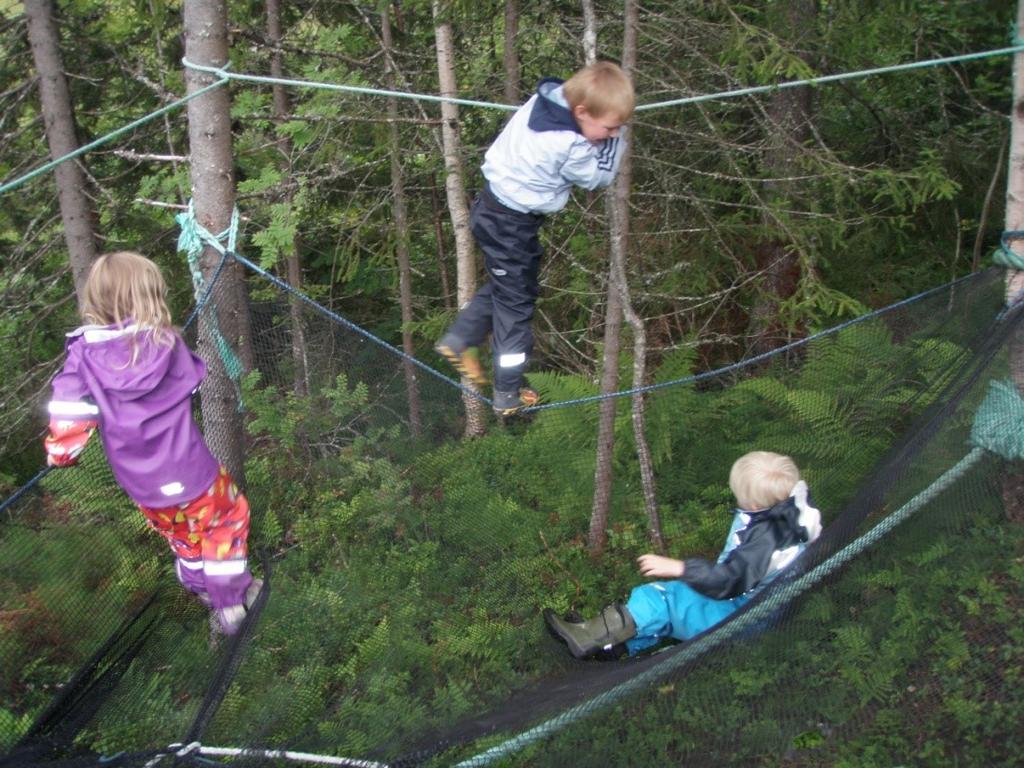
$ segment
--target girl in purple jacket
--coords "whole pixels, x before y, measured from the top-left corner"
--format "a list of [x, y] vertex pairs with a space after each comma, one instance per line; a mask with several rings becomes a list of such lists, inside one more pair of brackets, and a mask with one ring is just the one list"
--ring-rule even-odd
[[53, 381], [53, 396], [49, 404], [50, 434], [45, 442], [49, 465], [60, 467], [74, 465], [92, 433], [97, 429], [116, 481], [137, 504], [151, 527], [167, 539], [176, 557], [178, 581], [212, 610], [223, 633], [235, 635], [263, 583], [251, 577], [247, 564], [249, 504], [228, 473], [211, 454], [192, 415], [191, 398], [205, 376], [205, 362], [190, 351], [171, 324], [166, 285], [158, 266], [135, 252], [118, 252], [101, 256], [92, 267], [84, 289], [82, 315], [87, 324], [67, 334], [65, 365]]

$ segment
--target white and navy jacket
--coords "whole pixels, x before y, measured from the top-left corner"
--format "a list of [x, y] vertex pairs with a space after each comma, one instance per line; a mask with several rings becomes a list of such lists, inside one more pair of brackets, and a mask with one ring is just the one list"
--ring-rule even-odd
[[541, 81], [536, 94], [517, 110], [486, 153], [482, 172], [494, 196], [507, 207], [525, 213], [547, 214], [562, 210], [574, 185], [590, 190], [610, 185], [617, 171], [625, 148], [625, 126], [619, 136], [593, 144], [583, 137], [564, 97], [561, 80], [551, 78]]
[[821, 534], [821, 518], [819, 510], [810, 504], [806, 482], [799, 481], [789, 498], [766, 510], [751, 512], [737, 510], [724, 549], [717, 562], [696, 558], [687, 559], [681, 580], [698, 592], [713, 599], [730, 599], [750, 592], [763, 585], [794, 560], [806, 546]]

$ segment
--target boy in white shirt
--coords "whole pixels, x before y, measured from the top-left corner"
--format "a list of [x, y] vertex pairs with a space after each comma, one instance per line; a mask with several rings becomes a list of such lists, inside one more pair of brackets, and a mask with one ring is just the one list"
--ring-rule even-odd
[[487, 383], [476, 349], [491, 332], [495, 366], [493, 408], [500, 415], [509, 415], [538, 402], [537, 393], [522, 386], [525, 368], [533, 346], [532, 317], [538, 293], [539, 262], [543, 253], [538, 232], [547, 214], [562, 210], [574, 185], [591, 190], [611, 184], [624, 154], [625, 124], [634, 113], [635, 97], [632, 83], [620, 67], [610, 62], [597, 62], [578, 71], [566, 82], [551, 77], [540, 82], [537, 92], [516, 112], [488, 150], [482, 168], [486, 184], [471, 206], [470, 227], [484, 255], [489, 280], [463, 309], [435, 348], [462, 374], [480, 386]]

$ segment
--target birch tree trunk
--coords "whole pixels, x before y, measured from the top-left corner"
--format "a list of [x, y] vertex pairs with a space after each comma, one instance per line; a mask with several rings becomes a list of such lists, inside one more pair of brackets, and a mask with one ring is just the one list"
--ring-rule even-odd
[[[1014, 55], [1013, 72], [1013, 96], [1011, 118], [1010, 145], [1007, 187], [1005, 232], [1024, 232], [1024, 54], [1018, 52]], [[1021, 468], [1020, 462], [1016, 462], [1005, 475], [1003, 482], [1004, 509], [1011, 520], [1024, 521], [1024, 472]], [[1009, 362], [1010, 374], [1020, 394], [1024, 397], [1024, 326], [1018, 325], [1009, 343]], [[1024, 270], [1008, 269], [1006, 280], [1006, 296], [1008, 302], [1024, 300]], [[1016, 27], [1016, 40], [1024, 33], [1024, 0], [1018, 0]], [[1008, 241], [1009, 248], [1020, 258], [1024, 258], [1024, 237], [1016, 237]]]
[[[625, 268], [629, 241], [629, 209], [632, 174], [631, 141], [625, 150], [619, 171], [606, 202], [610, 220], [610, 259], [608, 289], [608, 322], [606, 326], [604, 369], [602, 373], [602, 394], [616, 390], [621, 320], [623, 315], [634, 333], [633, 387], [642, 387], [646, 378], [646, 331], [642, 320], [632, 308]], [[615, 401], [610, 398], [603, 401], [599, 424], [597, 467], [595, 473], [595, 493], [588, 540], [593, 555], [603, 550], [607, 539], [608, 510], [611, 496]], [[648, 532], [653, 548], [662, 553], [664, 548], [651, 453], [646, 439], [645, 426], [645, 398], [641, 392], [632, 396], [631, 417], [640, 471], [645, 510], [648, 518]], [[636, 65], [636, 50], [637, 6], [634, 0], [625, 0], [622, 67], [631, 77]], [[584, 34], [585, 41], [594, 41], [593, 53], [596, 58], [596, 31], [591, 35], [588, 27]], [[592, 9], [585, 16], [593, 25], [594, 17]], [[618, 317], [613, 325], [610, 314], [613, 310]], [[609, 328], [617, 334], [609, 339]], [[605, 382], [611, 382], [611, 387], [605, 390]], [[609, 346], [614, 350], [614, 356], [609, 353]]]
[[[52, 0], [27, 0], [24, 4], [28, 35], [38, 79], [39, 95], [49, 150], [52, 159], [60, 158], [79, 148], [70, 92], [64, 72]], [[79, 158], [61, 163], [54, 169], [65, 239], [78, 303], [81, 308], [84, 285], [97, 254], [95, 231], [96, 217], [93, 205], [85, 193], [86, 177]]]
[[[469, 226], [469, 215], [460, 157], [459, 118], [458, 104], [441, 102], [443, 151], [446, 173], [445, 186], [456, 246], [457, 264], [457, 300], [460, 308], [470, 301], [476, 290], [476, 269], [472, 236]], [[451, 23], [447, 16], [449, 9], [442, 6], [442, 0], [432, 0], [432, 9], [435, 26], [435, 40], [441, 96], [455, 97], [457, 93]], [[465, 432], [466, 437], [484, 434], [485, 414], [482, 401], [467, 394], [463, 395], [467, 418]], [[468, 379], [463, 378], [464, 385], [472, 386]]]
[[[588, 537], [588, 545], [592, 555], [602, 552], [607, 542], [607, 530], [613, 483], [613, 458], [615, 438], [615, 418], [618, 401], [613, 398], [604, 398], [599, 405], [598, 432], [595, 463], [594, 492]], [[621, 293], [614, 289], [609, 275], [605, 313], [605, 329], [603, 343], [603, 363], [600, 381], [600, 393], [605, 394], [617, 391], [619, 381], [618, 370], [621, 347], [621, 331], [623, 319]], [[583, 45], [585, 61], [588, 65], [596, 61], [596, 19], [592, 0], [582, 0], [584, 22]]]
[[[240, 267], [236, 262], [229, 262], [220, 273], [218, 288], [199, 320], [199, 351], [208, 364], [208, 373], [201, 390], [202, 412], [206, 437], [211, 449], [244, 489], [244, 436], [237, 385], [231, 378], [217, 344], [218, 331], [238, 356], [245, 371], [251, 369], [251, 337], [247, 294]], [[228, 229], [235, 200], [229, 94], [226, 87], [220, 87], [188, 102], [188, 114], [192, 195], [197, 221], [213, 234]], [[228, 61], [226, 1], [222, 0], [184, 0], [185, 58], [196, 64], [221, 67]], [[222, 257], [216, 249], [208, 245], [203, 250], [200, 264], [205, 284], [210, 285]], [[214, 81], [214, 76], [185, 68], [186, 93], [191, 94]]]
[[[622, 166], [614, 185], [611, 206], [613, 213], [612, 251], [615, 270], [618, 274], [616, 282], [622, 295], [623, 312], [634, 333], [634, 388], [642, 388], [646, 383], [646, 366], [647, 338], [644, 323], [632, 306], [626, 273], [626, 263], [629, 240], [629, 219], [632, 176], [632, 142], [625, 149]], [[661, 554], [665, 550], [658, 507], [652, 455], [646, 438], [645, 395], [639, 392], [632, 396], [631, 412], [641, 477], [645, 509], [648, 520], [648, 533], [652, 546]], [[625, 0], [624, 17], [624, 34], [622, 67], [631, 78], [636, 68], [637, 50], [638, 5], [636, 0]]]
[[[301, 301], [297, 296], [289, 295], [293, 368], [293, 391], [300, 398], [309, 392], [307, 350], [302, 321]], [[284, 77], [280, 42], [282, 38], [280, 15], [280, 0], [266, 0], [267, 31], [268, 41], [272, 48], [270, 64], [271, 77], [280, 79]], [[291, 250], [287, 258], [287, 278], [290, 285], [297, 290], [302, 290], [302, 277], [300, 255], [300, 238], [297, 233], [293, 238]], [[274, 122], [278, 125], [285, 123], [290, 112], [290, 101], [285, 86], [274, 83], [272, 91]], [[292, 163], [293, 143], [286, 134], [277, 138], [277, 146], [281, 156], [280, 165], [286, 173], [285, 181], [292, 179]], [[289, 190], [282, 201], [290, 207], [293, 201], [293, 194]]]
[[584, 25], [582, 37], [582, 45], [585, 63], [588, 65], [596, 62], [597, 56], [597, 30], [596, 17], [593, 0], [581, 0], [581, 3]]
[[[620, 293], [623, 314], [632, 331], [634, 340], [633, 359], [633, 389], [640, 389], [646, 384], [646, 364], [647, 340], [644, 322], [632, 306], [626, 271], [629, 240], [629, 219], [632, 173], [632, 141], [626, 147], [619, 173], [613, 185], [608, 205], [611, 222], [611, 255], [610, 284]], [[661, 554], [665, 550], [658, 506], [652, 455], [646, 437], [645, 394], [637, 391], [631, 398], [631, 417], [640, 472], [645, 511], [648, 519], [648, 534], [652, 547]], [[636, 68], [636, 34], [638, 19], [637, 0], [625, 0], [622, 67], [631, 78]]]
[[[390, 146], [392, 207], [396, 233], [395, 247], [399, 278], [399, 297], [402, 322], [402, 340], [403, 350], [408, 357], [403, 363], [409, 410], [410, 432], [417, 438], [422, 434], [421, 410], [416, 368], [411, 359], [415, 351], [410, 327], [413, 320], [412, 301], [412, 278], [404, 181], [401, 163], [401, 147], [398, 124], [399, 112], [397, 98], [389, 96], [387, 103], [389, 142]], [[390, 0], [385, 0], [383, 4], [381, 25], [387, 75], [387, 88], [394, 91], [397, 85], [392, 58], [393, 45], [390, 12]]]
[[[1013, 99], [1011, 116], [1010, 151], [1007, 185], [1005, 232], [1024, 232], [1024, 53], [1016, 53], [1013, 60]], [[1006, 296], [1008, 301], [1019, 299], [1024, 288], [1024, 270], [1008, 269], [1006, 279]], [[1013, 376], [1020, 389], [1024, 393], [1024, 365], [1018, 348], [1014, 361]], [[1017, 39], [1024, 33], [1024, 0], [1018, 0], [1016, 27]], [[1024, 237], [1017, 237], [1009, 240], [1010, 249], [1019, 257], [1024, 258]]]

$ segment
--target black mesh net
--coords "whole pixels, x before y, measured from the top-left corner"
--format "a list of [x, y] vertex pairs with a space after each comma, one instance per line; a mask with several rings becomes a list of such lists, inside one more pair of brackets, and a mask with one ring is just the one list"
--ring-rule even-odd
[[[244, 440], [246, 488], [253, 508], [251, 564], [268, 585], [239, 636], [212, 642], [205, 608], [177, 587], [170, 554], [114, 482], [97, 440], [75, 468], [50, 472], [4, 505], [0, 527], [0, 740], [8, 765], [287, 764], [286, 749], [349, 765], [753, 764], [822, 765], [856, 754], [869, 765], [896, 761], [1009, 765], [1020, 755], [1022, 554], [1019, 395], [1009, 382], [1020, 344], [1017, 315], [1002, 313], [1001, 272], [983, 272], [760, 358], [694, 376], [694, 352], [680, 349], [661, 358], [644, 398], [663, 537], [672, 556], [717, 555], [730, 520], [729, 467], [742, 452], [759, 449], [788, 453], [801, 468], [827, 524], [823, 536], [746, 608], [694, 640], [615, 662], [577, 661], [543, 629], [542, 608], [593, 613], [642, 582], [634, 559], [651, 548], [627, 396], [617, 397], [608, 542], [600, 558], [587, 552], [601, 399], [593, 381], [551, 372], [529, 377], [546, 405], [519, 419], [496, 422], [487, 403], [460, 389], [427, 351], [417, 362], [249, 266], [252, 372], [239, 376], [211, 343], [201, 349], [237, 399], [238, 437], [205, 424], [211, 445]], [[216, 283], [202, 307], [208, 334], [233, 301]], [[486, 435], [464, 439], [468, 413], [478, 409], [487, 424]]]

